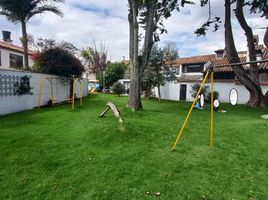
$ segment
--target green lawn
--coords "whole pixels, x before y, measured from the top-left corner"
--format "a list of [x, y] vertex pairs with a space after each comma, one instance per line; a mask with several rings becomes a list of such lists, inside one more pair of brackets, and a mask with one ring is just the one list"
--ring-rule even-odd
[[[126, 108], [127, 98], [108, 95], [93, 95], [85, 99], [83, 107], [78, 107], [74, 112], [70, 111], [70, 106], [63, 105], [52, 108], [30, 111], [0, 117], [0, 199], [36, 200], [45, 199], [121, 199], [125, 200], [132, 199], [199, 200], [263, 200], [268, 199], [268, 129], [265, 121], [260, 118], [261, 114], [268, 114], [268, 109], [251, 109], [244, 106], [223, 105], [222, 108], [227, 110], [227, 113], [215, 113], [215, 123], [214, 148], [209, 148], [209, 110], [194, 110], [175, 152], [170, 151], [183, 121], [191, 104], [166, 101], [160, 104], [155, 100], [143, 101], [144, 111], [134, 113]], [[119, 106], [125, 126], [124, 130], [120, 127], [118, 122], [111, 113], [101, 119], [97, 117], [104, 109], [107, 100], [111, 100]], [[155, 192], [160, 192], [161, 196], [156, 196]]]

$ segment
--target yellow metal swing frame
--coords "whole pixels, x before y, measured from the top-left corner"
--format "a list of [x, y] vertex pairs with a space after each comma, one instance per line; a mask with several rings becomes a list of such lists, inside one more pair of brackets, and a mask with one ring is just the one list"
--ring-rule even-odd
[[46, 80], [50, 83], [51, 87], [51, 96], [50, 98], [52, 103], [51, 103], [53, 108], [54, 104], [55, 101], [56, 103], [56, 99], [53, 95], [53, 83], [51, 78], [47, 77], [43, 78], [45, 79], [40, 80], [40, 87], [39, 100], [38, 109], [40, 109], [41, 105], [41, 101], [43, 90], [43, 84], [45, 80], [46, 82]]
[[175, 142], [172, 147], [173, 152], [176, 148], [176, 146], [181, 138], [181, 136], [186, 125], [191, 114], [195, 104], [196, 104], [198, 97], [200, 94], [210, 74], [211, 84], [211, 99], [210, 122], [210, 147], [214, 146], [213, 145], [213, 139], [214, 121], [214, 104], [213, 106], [214, 100], [213, 102], [214, 96], [214, 72], [210, 69], [209, 69], [206, 74], [200, 87], [192, 104], [190, 108], [182, 126], [179, 132]]
[[80, 106], [82, 106], [83, 102], [83, 84], [79, 78], [77, 78], [73, 80], [73, 86], [72, 101], [72, 110], [76, 109], [75, 108], [75, 100], [76, 86], [77, 81], [80, 85]]

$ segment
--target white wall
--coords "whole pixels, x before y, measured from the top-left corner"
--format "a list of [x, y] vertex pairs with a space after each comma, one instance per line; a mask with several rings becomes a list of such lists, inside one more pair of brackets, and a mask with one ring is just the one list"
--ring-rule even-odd
[[[182, 84], [186, 84], [187, 86], [186, 97], [186, 101], [192, 101], [193, 99], [191, 95], [191, 87], [196, 83], [179, 82], [181, 83], [173, 82], [167, 82], [165, 85], [160, 87], [161, 97], [162, 99], [171, 100], [175, 100], [179, 101], [180, 99], [180, 85]], [[156, 87], [155, 90], [156, 97], [158, 97], [158, 91]]]
[[[40, 84], [40, 80], [44, 79], [44, 78], [48, 77], [52, 80], [53, 84], [53, 95], [57, 100], [57, 102], [62, 102], [66, 101], [70, 94], [69, 90], [70, 84], [67, 78], [51, 75], [37, 73], [33, 73], [10, 70], [0, 70], [0, 74], [3, 75], [22, 76], [26, 75], [31, 76], [30, 82], [32, 89], [31, 91], [34, 95], [12, 96], [0, 96], [0, 115], [12, 113], [24, 110], [28, 110], [38, 106], [39, 104]], [[46, 105], [48, 101], [51, 97], [51, 86], [48, 80], [43, 82], [43, 88], [42, 86], [43, 93], [41, 97], [41, 106]], [[88, 83], [86, 79], [80, 79], [83, 85], [83, 96], [87, 96], [88, 92]], [[76, 87], [76, 96], [80, 98], [80, 86], [77, 82]]]
[[[245, 104], [249, 99], [249, 93], [246, 88], [242, 85], [238, 85], [233, 83], [218, 82], [214, 82], [214, 90], [219, 92], [219, 98], [220, 102], [224, 102], [229, 103], [229, 93], [232, 88], [236, 89], [238, 93], [238, 103], [241, 104]], [[193, 101], [193, 99], [191, 95], [191, 86], [196, 83], [174, 83], [168, 82], [163, 86], [161, 86], [161, 97], [162, 99], [173, 100], [177, 100], [177, 102], [180, 98], [180, 84], [187, 84], [187, 88], [186, 101]], [[268, 90], [268, 86], [261, 86], [263, 92], [264, 94]], [[155, 87], [155, 91], [157, 98], [158, 96], [157, 87], [156, 89]], [[205, 84], [209, 86], [211, 85], [209, 84]]]
[[[3, 48], [0, 48], [1, 54], [1, 62], [0, 69], [10, 69], [10, 53], [21, 56], [23, 57], [23, 65], [25, 61], [24, 62], [24, 55], [23, 53], [19, 53], [15, 51], [11, 51]], [[32, 61], [31, 56], [29, 56], [29, 66], [32, 66], [33, 64], [33, 59]]]

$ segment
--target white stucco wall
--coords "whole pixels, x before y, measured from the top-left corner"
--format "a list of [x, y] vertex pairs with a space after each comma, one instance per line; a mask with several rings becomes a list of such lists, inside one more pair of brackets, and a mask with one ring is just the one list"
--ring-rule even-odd
[[[161, 94], [161, 98], [163, 99], [170, 100], [175, 100], [179, 101], [180, 99], [180, 85], [183, 84], [187, 85], [186, 88], [186, 101], [192, 101], [193, 99], [191, 95], [191, 87], [196, 83], [179, 82], [181, 83], [173, 82], [168, 82], [163, 86], [161, 86], [160, 90]], [[158, 97], [158, 91], [156, 87], [155, 90], [156, 97]]]
[[[3, 77], [3, 75], [22, 76], [26, 75], [31, 76], [30, 83], [32, 88], [31, 92], [33, 93], [32, 95], [14, 96], [4, 95], [6, 96], [0, 95], [0, 115], [12, 113], [20, 111], [34, 109], [32, 108], [39, 106], [40, 83], [40, 79], [41, 80], [47, 77], [51, 77], [53, 84], [53, 95], [57, 100], [57, 102], [62, 102], [66, 101], [70, 94], [69, 89], [70, 85], [65, 78], [64, 82], [64, 78], [57, 76], [37, 73], [33, 73], [17, 71], [13, 70], [1, 70], [0, 68], [0, 73]], [[48, 101], [51, 96], [51, 85], [47, 80], [43, 82], [43, 88], [42, 86], [43, 93], [41, 97], [41, 106], [46, 105]], [[83, 96], [87, 96], [88, 92], [88, 83], [86, 79], [80, 79], [81, 83], [82, 81]], [[80, 98], [80, 86], [77, 82], [76, 87], [76, 96]]]
[[[15, 51], [11, 51], [3, 48], [0, 48], [1, 56], [1, 62], [0, 69], [10, 69], [10, 53], [21, 56], [23, 57], [23, 64], [24, 66], [24, 55], [23, 53], [19, 53]], [[32, 66], [33, 64], [33, 59], [32, 61], [31, 56], [29, 56], [29, 66]]]
[[[245, 104], [249, 99], [249, 93], [246, 88], [242, 85], [238, 85], [234, 83], [215, 82], [214, 85], [214, 90], [219, 92], [219, 101], [229, 103], [229, 93], [232, 88], [236, 89], [238, 93], [238, 103], [241, 104]], [[176, 83], [168, 82], [163, 86], [161, 86], [161, 98], [164, 99], [171, 100], [175, 100], [179, 101], [180, 97], [180, 84], [186, 84], [187, 86], [186, 101], [193, 101], [193, 99], [191, 95], [191, 86], [196, 83]], [[268, 89], [268, 86], [261, 86], [263, 93], [266, 93]], [[155, 87], [155, 91], [157, 98], [158, 96], [157, 87], [156, 89]], [[205, 84], [209, 86], [211, 84]]]

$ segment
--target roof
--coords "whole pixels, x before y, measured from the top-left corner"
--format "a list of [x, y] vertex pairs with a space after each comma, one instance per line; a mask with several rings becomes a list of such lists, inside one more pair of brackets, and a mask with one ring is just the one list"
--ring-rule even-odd
[[[8, 50], [17, 52], [22, 53], [24, 53], [24, 51], [23, 47], [18, 46], [11, 44], [13, 43], [5, 42], [0, 40], [0, 48], [8, 49]], [[33, 55], [34, 53], [34, 51], [30, 50], [28, 51], [29, 55]]]
[[172, 64], [177, 65], [186, 64], [205, 63], [209, 61], [210, 59], [215, 58], [215, 54], [210, 54], [212, 55], [207, 55], [195, 56], [182, 58], [178, 58], [177, 60], [172, 63]]
[[[211, 59], [210, 61], [214, 66], [221, 65], [226, 65], [230, 64], [230, 63], [227, 58], [222, 58], [224, 59]], [[231, 66], [225, 66], [223, 67], [214, 67], [214, 71], [217, 72], [231, 72], [233, 71]], [[266, 48], [262, 46], [262, 59], [268, 59], [268, 48]], [[268, 70], [268, 62], [264, 62], [257, 65], [259, 66], [259, 70]], [[247, 62], [246, 57], [240, 57], [240, 62]], [[244, 69], [248, 70], [250, 66], [251, 65], [243, 65]], [[261, 46], [260, 44], [259, 46]]]

